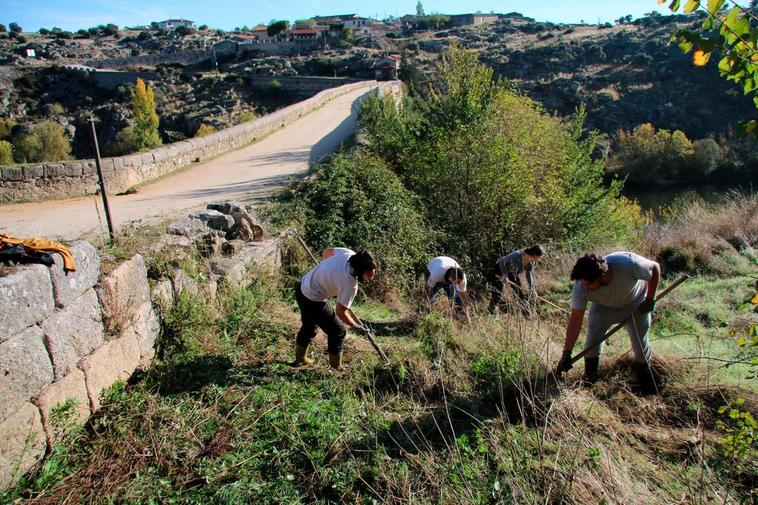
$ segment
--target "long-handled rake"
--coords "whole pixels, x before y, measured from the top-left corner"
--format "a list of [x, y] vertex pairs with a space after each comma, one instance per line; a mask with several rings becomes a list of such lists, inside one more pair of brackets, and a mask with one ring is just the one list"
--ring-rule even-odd
[[[363, 323], [353, 310], [348, 308], [348, 310], [353, 318], [362, 326], [368, 329], [368, 331], [365, 335], [372, 346], [386, 365], [390, 363], [388, 358], [376, 341], [373, 329]], [[300, 244], [301, 244], [312, 260], [315, 265], [318, 265], [318, 260], [305, 242], [299, 235], [295, 235]]]

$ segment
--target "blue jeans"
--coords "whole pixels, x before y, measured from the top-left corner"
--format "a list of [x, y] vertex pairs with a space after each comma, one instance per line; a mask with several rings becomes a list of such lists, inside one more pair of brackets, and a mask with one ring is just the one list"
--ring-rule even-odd
[[[453, 284], [443, 282], [439, 282], [431, 288], [429, 295], [429, 302], [433, 303], [439, 290], [443, 289], [449, 299], [454, 299], [454, 301], [456, 308], [463, 308], [463, 302], [460, 293]], [[425, 282], [426, 280], [427, 282], [431, 274], [427, 268], [424, 273]]]

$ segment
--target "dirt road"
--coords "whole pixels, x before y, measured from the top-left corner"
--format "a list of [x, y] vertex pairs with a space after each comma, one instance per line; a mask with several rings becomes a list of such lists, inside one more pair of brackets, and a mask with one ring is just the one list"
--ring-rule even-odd
[[[344, 139], [354, 132], [356, 124], [357, 102], [373, 88], [366, 87], [343, 95], [258, 142], [139, 188], [135, 194], [110, 197], [111, 212], [117, 229], [126, 222], [139, 220], [144, 223], [156, 222], [187, 214], [193, 210], [202, 208], [210, 201], [229, 199], [251, 202], [265, 198], [284, 185], [290, 177], [305, 174], [311, 163], [336, 150]], [[0, 231], [15, 236], [39, 236], [71, 240], [82, 237], [93, 239], [107, 231], [100, 197], [90, 196], [66, 200], [8, 205], [0, 205]]]

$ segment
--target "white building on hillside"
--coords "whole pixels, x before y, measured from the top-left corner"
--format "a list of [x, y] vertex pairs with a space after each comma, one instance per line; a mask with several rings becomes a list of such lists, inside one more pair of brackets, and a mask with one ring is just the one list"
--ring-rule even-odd
[[183, 26], [189, 28], [196, 28], [195, 22], [189, 20], [181, 19], [170, 19], [164, 21], [158, 22], [159, 29], [169, 30], [178, 28]]

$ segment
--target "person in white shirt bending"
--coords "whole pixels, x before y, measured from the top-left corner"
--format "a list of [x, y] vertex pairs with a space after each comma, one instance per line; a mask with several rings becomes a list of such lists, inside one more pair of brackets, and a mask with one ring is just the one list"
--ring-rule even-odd
[[437, 293], [440, 289], [444, 290], [448, 297], [454, 300], [457, 313], [463, 315], [468, 323], [470, 322], [469, 309], [470, 301], [467, 292], [467, 279], [465, 273], [456, 260], [452, 258], [444, 256], [440, 256], [432, 259], [428, 263], [424, 274], [425, 280], [424, 290], [429, 303], [433, 302]]
[[[324, 248], [321, 262], [313, 268], [302, 278], [295, 291], [296, 300], [300, 309], [302, 325], [298, 333], [296, 341], [294, 366], [311, 365], [312, 361], [307, 355], [308, 347], [315, 336], [319, 327], [327, 334], [330, 366], [335, 369], [341, 369], [343, 344], [346, 335], [345, 324], [362, 333], [367, 333], [368, 329], [362, 326], [352, 318], [348, 311], [357, 293], [358, 283], [371, 281], [376, 273], [376, 262], [370, 252], [364, 250], [358, 253], [346, 248]], [[337, 296], [336, 311], [325, 301], [329, 298]]]

